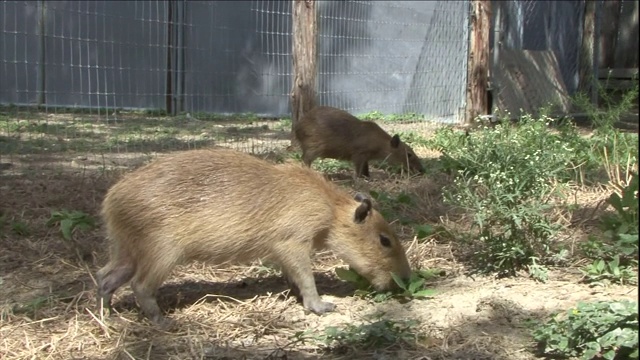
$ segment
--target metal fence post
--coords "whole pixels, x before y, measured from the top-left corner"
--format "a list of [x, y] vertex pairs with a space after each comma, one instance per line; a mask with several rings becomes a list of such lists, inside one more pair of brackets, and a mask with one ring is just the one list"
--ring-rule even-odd
[[45, 104], [46, 100], [45, 92], [46, 86], [46, 36], [46, 2], [42, 0], [38, 2], [39, 13], [38, 18], [39, 39], [38, 46], [39, 57], [37, 71], [38, 86], [37, 95], [37, 105], [40, 106]]
[[173, 53], [175, 54], [174, 81], [174, 92], [173, 96], [174, 102], [172, 109], [172, 114], [174, 115], [183, 110], [183, 104], [184, 64], [184, 37], [185, 11], [186, 1], [182, 0], [176, 0], [174, 28], [175, 30], [175, 50]]

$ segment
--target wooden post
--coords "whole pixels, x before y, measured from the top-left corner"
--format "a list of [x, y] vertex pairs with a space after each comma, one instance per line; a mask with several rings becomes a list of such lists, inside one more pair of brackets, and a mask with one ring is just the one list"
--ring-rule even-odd
[[579, 91], [586, 94], [590, 94], [592, 90], [593, 78], [594, 55], [595, 25], [595, 17], [596, 1], [586, 1], [585, 5], [583, 27], [583, 33], [581, 45], [580, 56], [579, 83]]
[[491, 4], [489, 0], [472, 0], [471, 22], [468, 67], [467, 100], [465, 121], [469, 124], [479, 115], [484, 115], [489, 113], [488, 104], [488, 83], [489, 61], [489, 42], [491, 11]]
[[[315, 105], [316, 101], [317, 49], [317, 33], [316, 0], [293, 0], [293, 10], [292, 14], [293, 20], [293, 60], [294, 80], [291, 95], [291, 107], [292, 129], [296, 127], [298, 121], [306, 111], [310, 110]], [[291, 140], [292, 149], [300, 147], [292, 131]]]
[[599, 66], [600, 69], [607, 68], [614, 68], [615, 55], [615, 51], [617, 44], [619, 28], [621, 4], [620, 0], [608, 0], [603, 3], [602, 26], [601, 24], [600, 43]]

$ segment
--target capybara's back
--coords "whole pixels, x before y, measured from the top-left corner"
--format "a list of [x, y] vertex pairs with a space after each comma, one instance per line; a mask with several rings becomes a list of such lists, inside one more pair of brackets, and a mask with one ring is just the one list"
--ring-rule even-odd
[[98, 272], [98, 289], [102, 303], [110, 308], [111, 298], [115, 290], [130, 280], [133, 291], [143, 312], [155, 323], [165, 322], [155, 299], [155, 292], [176, 264], [197, 260], [218, 264], [245, 262], [260, 258], [267, 258], [281, 265], [283, 272], [301, 296], [305, 307], [319, 314], [334, 309], [332, 304], [321, 301], [313, 280], [310, 255], [313, 249], [326, 247], [332, 250], [380, 289], [391, 288], [393, 284], [389, 271], [408, 278], [410, 269], [402, 246], [385, 220], [371, 206], [371, 201], [359, 195], [355, 199], [310, 169], [296, 164], [273, 165], [250, 155], [226, 149], [209, 149], [189, 151], [161, 158], [125, 176], [108, 191], [103, 203], [102, 213], [111, 247], [110, 262]]
[[329, 158], [350, 161], [354, 164], [356, 176], [369, 176], [368, 161], [373, 160], [383, 160], [416, 172], [423, 172], [424, 169], [419, 159], [410, 147], [399, 139], [398, 135], [391, 136], [376, 123], [369, 121], [362, 121], [344, 110], [325, 106], [317, 106], [303, 115], [294, 128], [294, 133], [301, 146], [303, 153], [303, 161], [308, 167], [316, 158]]

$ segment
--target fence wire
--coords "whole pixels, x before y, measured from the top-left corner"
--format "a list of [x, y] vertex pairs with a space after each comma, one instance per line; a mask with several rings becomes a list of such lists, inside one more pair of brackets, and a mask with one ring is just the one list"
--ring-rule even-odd
[[[100, 168], [136, 166], [155, 153], [220, 145], [257, 153], [280, 149], [289, 145], [289, 105], [292, 82], [292, 1], [186, 1], [100, 1], [82, 2], [60, 1], [3, 1], [0, 5], [0, 162], [17, 172], [20, 167], [35, 166], [37, 158], [59, 167]], [[319, 103], [343, 108], [357, 115], [374, 112], [389, 114], [415, 113], [411, 120], [419, 126], [425, 119], [453, 122], [460, 121], [465, 97], [469, 2], [319, 1]]]
[[585, 1], [556, 1], [546, 2], [530, 0], [492, 1], [492, 30], [490, 42], [493, 53], [492, 65], [493, 93], [494, 105], [513, 114], [521, 111], [533, 113], [550, 102], [557, 102], [560, 111], [569, 112], [570, 103], [569, 97], [577, 91], [580, 78], [580, 53], [582, 41]]
[[454, 2], [367, 1], [326, 1], [319, 4], [319, 85], [319, 103], [346, 109], [357, 114], [374, 110], [387, 114], [417, 113], [422, 118], [444, 122], [458, 122], [463, 119], [467, 73], [468, 29], [469, 2], [465, 1]]

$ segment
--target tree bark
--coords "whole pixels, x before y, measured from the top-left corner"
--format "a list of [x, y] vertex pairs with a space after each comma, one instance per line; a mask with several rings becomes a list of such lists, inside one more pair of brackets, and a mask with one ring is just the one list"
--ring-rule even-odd
[[[317, 84], [316, 80], [317, 70], [317, 33], [316, 0], [293, 0], [293, 62], [294, 80], [291, 95], [291, 109], [292, 129], [296, 128], [299, 119], [309, 110], [315, 106], [316, 100], [316, 88]], [[293, 131], [291, 137], [291, 144], [292, 148], [300, 148]]]
[[621, 2], [618, 0], [608, 0], [603, 3], [603, 11], [602, 24], [600, 36], [599, 69], [610, 68], [614, 68], [615, 55], [618, 37], [620, 18]]
[[472, 0], [472, 8], [471, 25], [470, 36], [470, 47], [468, 63], [467, 107], [465, 122], [469, 124], [479, 115], [489, 114], [488, 87], [489, 57], [489, 39], [491, 24], [491, 2], [488, 0]]
[[579, 91], [586, 94], [590, 94], [592, 90], [593, 78], [594, 45], [595, 27], [595, 19], [596, 1], [586, 1], [585, 5], [583, 27], [583, 33], [581, 45], [580, 56], [579, 85]]

